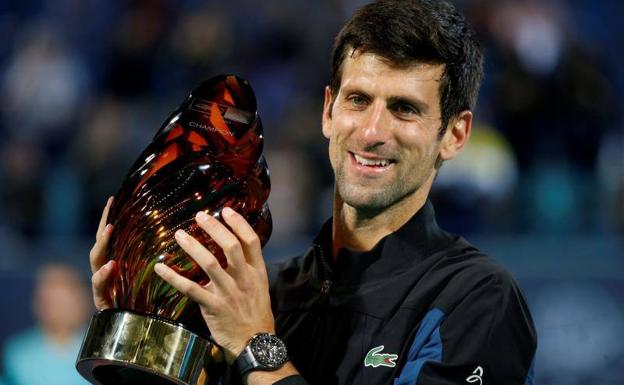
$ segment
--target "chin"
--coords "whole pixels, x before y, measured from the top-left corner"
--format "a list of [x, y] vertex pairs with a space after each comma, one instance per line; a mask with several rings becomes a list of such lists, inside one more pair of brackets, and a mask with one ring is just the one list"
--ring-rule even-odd
[[366, 186], [359, 184], [354, 184], [338, 183], [338, 193], [343, 202], [353, 208], [364, 213], [368, 212], [373, 214], [378, 213], [387, 209], [414, 195], [422, 186], [422, 184], [416, 184], [408, 188], [408, 186], [399, 184], [385, 184], [377, 188], [373, 188], [370, 186]]
[[391, 197], [388, 196], [387, 191], [361, 191], [366, 189], [359, 186], [350, 186], [350, 187], [339, 189], [340, 196], [344, 203], [360, 211], [381, 211], [393, 204]]

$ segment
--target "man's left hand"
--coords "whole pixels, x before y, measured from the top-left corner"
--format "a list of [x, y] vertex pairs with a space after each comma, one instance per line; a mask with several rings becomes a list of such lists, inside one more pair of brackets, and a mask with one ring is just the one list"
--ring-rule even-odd
[[206, 273], [211, 280], [204, 287], [180, 275], [164, 264], [158, 262], [153, 269], [162, 278], [182, 293], [198, 303], [203, 317], [215, 341], [224, 351], [227, 361], [230, 365], [242, 351], [252, 336], [260, 332], [275, 332], [274, 320], [271, 308], [267, 273], [261, 250], [261, 243], [256, 233], [243, 217], [230, 208], [223, 208], [221, 215], [229, 228], [216, 219], [202, 212], [196, 215], [197, 224], [222, 248], [227, 259], [227, 268], [223, 269], [213, 254], [198, 241], [182, 230], [176, 231], [175, 238], [180, 247], [189, 254]]

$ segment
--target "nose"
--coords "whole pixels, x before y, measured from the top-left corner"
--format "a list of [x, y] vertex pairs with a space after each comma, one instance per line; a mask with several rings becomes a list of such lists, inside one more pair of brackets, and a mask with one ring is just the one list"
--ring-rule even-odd
[[359, 128], [357, 131], [359, 145], [363, 147], [363, 148], [370, 149], [381, 146], [388, 141], [389, 131], [386, 120], [385, 107], [380, 103], [372, 103], [363, 113]]

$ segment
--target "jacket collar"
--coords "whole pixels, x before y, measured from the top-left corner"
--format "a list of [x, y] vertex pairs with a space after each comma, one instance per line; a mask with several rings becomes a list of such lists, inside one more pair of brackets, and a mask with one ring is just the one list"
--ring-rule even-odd
[[323, 270], [329, 272], [330, 278], [337, 287], [349, 287], [388, 278], [401, 273], [418, 263], [437, 251], [442, 249], [456, 238], [445, 232], [437, 225], [433, 206], [428, 200], [423, 207], [417, 212], [398, 230], [384, 237], [370, 251], [358, 251], [344, 248], [339, 250], [337, 257], [335, 261], [331, 258], [332, 232], [332, 217], [327, 221], [314, 241], [316, 247], [321, 249], [321, 253], [317, 253], [317, 262], [323, 265]]

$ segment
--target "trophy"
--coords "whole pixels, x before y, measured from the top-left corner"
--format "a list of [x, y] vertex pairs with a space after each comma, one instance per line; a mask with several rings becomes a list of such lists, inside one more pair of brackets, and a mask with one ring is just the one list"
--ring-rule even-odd
[[93, 384], [207, 385], [218, 383], [224, 373], [225, 365], [223, 354], [211, 339], [197, 305], [161, 279], [152, 269], [156, 263], [163, 262], [180, 274], [202, 285], [208, 284], [209, 279], [203, 271], [174, 241], [175, 230], [182, 229], [197, 239], [215, 255], [225, 269], [227, 262], [223, 252], [195, 222], [195, 214], [200, 210], [220, 220], [221, 209], [229, 206], [244, 216], [265, 245], [272, 228], [270, 213], [266, 204], [270, 188], [267, 164], [262, 156], [263, 134], [254, 93], [248, 82], [233, 75], [221, 75], [202, 82], [166, 121], [130, 170], [111, 207], [109, 221], [115, 226], [107, 248], [107, 258], [116, 260], [117, 266], [110, 293], [114, 308], [96, 312], [86, 333], [76, 364], [78, 372]]

